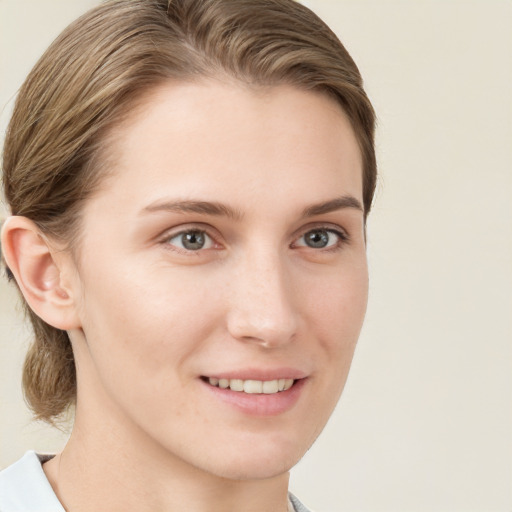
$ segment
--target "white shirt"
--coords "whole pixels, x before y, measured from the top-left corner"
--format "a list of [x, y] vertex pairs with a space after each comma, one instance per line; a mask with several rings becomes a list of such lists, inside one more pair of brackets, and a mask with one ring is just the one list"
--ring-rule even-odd
[[[40, 455], [30, 450], [22, 458], [12, 465], [0, 472], [0, 512], [66, 512], [55, 494], [42, 468], [42, 464], [51, 458], [51, 455]], [[290, 512], [310, 512], [290, 493], [288, 508]]]

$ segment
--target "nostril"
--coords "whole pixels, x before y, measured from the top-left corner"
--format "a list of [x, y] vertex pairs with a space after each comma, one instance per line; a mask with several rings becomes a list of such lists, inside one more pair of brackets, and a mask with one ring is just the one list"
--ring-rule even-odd
[[254, 343], [266, 348], [270, 348], [277, 347], [290, 342], [295, 338], [297, 326], [293, 311], [283, 311], [285, 310], [270, 312], [266, 315], [252, 311], [242, 311], [238, 310], [232, 312], [228, 317], [227, 325], [229, 333], [232, 337], [240, 341]]

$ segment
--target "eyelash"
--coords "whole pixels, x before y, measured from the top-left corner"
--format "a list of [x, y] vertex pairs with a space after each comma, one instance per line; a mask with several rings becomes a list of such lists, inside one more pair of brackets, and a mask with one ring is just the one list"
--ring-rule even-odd
[[[303, 247], [312, 249], [316, 252], [329, 253], [335, 252], [343, 248], [343, 246], [350, 242], [350, 236], [344, 231], [339, 229], [335, 229], [329, 226], [320, 225], [310, 228], [306, 231], [289, 246], [292, 247]], [[162, 238], [161, 243], [170, 250], [186, 255], [195, 255], [199, 256], [204, 250], [215, 249], [215, 247], [200, 248], [196, 250], [188, 249], [182, 247], [178, 247], [170, 243], [170, 241], [188, 233], [199, 233], [205, 235], [210, 239], [213, 246], [218, 245], [214, 236], [209, 233], [203, 226], [193, 226], [174, 233], [171, 233]], [[309, 246], [306, 243], [297, 245], [297, 241], [302, 239], [308, 234], [315, 232], [323, 232], [335, 235], [339, 239], [331, 246], [316, 248]]]

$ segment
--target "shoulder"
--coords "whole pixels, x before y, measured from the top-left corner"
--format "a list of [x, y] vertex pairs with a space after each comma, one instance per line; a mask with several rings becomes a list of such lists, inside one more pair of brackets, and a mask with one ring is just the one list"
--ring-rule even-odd
[[41, 464], [50, 457], [41, 456], [30, 450], [18, 461], [0, 472], [0, 512], [64, 512], [64, 509], [58, 500], [51, 486], [46, 477]]
[[289, 499], [289, 501], [293, 508], [290, 509], [294, 512], [314, 512], [304, 506], [292, 493], [288, 493]]

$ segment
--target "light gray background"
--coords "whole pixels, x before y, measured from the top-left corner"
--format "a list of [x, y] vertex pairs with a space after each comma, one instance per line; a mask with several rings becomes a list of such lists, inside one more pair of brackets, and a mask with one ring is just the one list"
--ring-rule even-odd
[[[317, 511], [483, 511], [512, 511], [512, 71], [512, 2], [503, 0], [311, 0], [306, 3], [331, 25], [357, 61], [379, 116], [378, 151], [381, 174], [376, 204], [369, 223], [369, 249], [371, 284], [368, 317], [342, 401], [318, 443], [292, 473], [292, 490]], [[42, 51], [68, 22], [97, 2], [90, 0], [0, 0], [0, 128], [3, 135], [16, 90]], [[0, 467], [13, 462], [28, 449], [51, 451], [60, 448], [66, 436], [30, 421], [20, 393], [20, 367], [28, 336], [19, 316], [14, 293], [3, 281], [0, 285]]]

